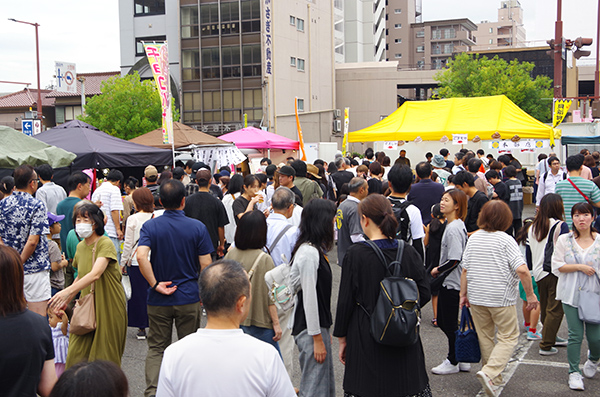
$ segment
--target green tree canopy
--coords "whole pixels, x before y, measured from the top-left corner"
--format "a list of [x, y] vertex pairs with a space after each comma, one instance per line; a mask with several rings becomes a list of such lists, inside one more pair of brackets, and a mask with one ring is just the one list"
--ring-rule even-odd
[[[135, 72], [134, 74], [123, 76], [115, 76], [103, 82], [101, 88], [102, 94], [91, 98], [87, 102], [85, 108], [85, 115], [80, 116], [79, 119], [105, 132], [122, 139], [128, 140], [161, 127], [162, 123], [162, 110], [159, 93], [153, 80], [141, 81], [139, 74]], [[179, 121], [179, 113], [173, 103], [173, 121]]]
[[505, 95], [523, 110], [535, 118], [543, 122], [551, 122], [552, 96], [552, 80], [546, 76], [538, 76], [534, 79], [530, 76], [535, 64], [528, 62], [519, 62], [515, 60], [508, 62], [496, 56], [492, 59], [474, 54], [460, 53], [453, 59], [449, 61], [447, 69], [436, 74], [433, 78], [439, 82], [439, 95], [445, 98], [456, 97], [474, 97], [498, 95]]

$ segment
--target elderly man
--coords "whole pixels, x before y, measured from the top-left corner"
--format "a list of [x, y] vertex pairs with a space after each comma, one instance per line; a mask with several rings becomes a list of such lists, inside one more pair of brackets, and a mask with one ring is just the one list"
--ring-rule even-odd
[[202, 273], [200, 279], [200, 292], [202, 301], [207, 314], [207, 326], [168, 347], [165, 352], [160, 372], [157, 397], [192, 397], [200, 394], [210, 396], [233, 396], [262, 397], [270, 396], [293, 397], [297, 396], [287, 375], [282, 361], [274, 347], [247, 334], [240, 329], [240, 325], [248, 315], [251, 300], [250, 285], [247, 274], [239, 263], [229, 260], [220, 260], [207, 267]]
[[346, 252], [353, 243], [364, 240], [362, 228], [360, 222], [360, 217], [358, 211], [358, 205], [360, 201], [367, 197], [368, 193], [368, 185], [366, 180], [361, 177], [356, 177], [351, 179], [348, 185], [349, 193], [347, 199], [342, 202], [338, 208], [336, 215], [336, 223], [338, 231], [338, 240], [337, 245], [338, 259], [338, 263], [341, 267]]
[[47, 239], [43, 235], [45, 230], [49, 228], [46, 208], [43, 202], [33, 197], [37, 189], [39, 179], [33, 167], [29, 165], [21, 165], [15, 169], [14, 174], [16, 191], [11, 195], [0, 201], [0, 244], [4, 244], [17, 250], [20, 254], [24, 269], [24, 293], [30, 310], [45, 317], [48, 300], [51, 296], [49, 251]]

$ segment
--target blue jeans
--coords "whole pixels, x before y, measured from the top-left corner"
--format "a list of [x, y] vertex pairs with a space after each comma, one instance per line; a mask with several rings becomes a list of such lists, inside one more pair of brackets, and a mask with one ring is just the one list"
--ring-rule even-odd
[[240, 326], [244, 333], [250, 335], [275, 347], [281, 357], [281, 351], [280, 351], [278, 343], [273, 340], [275, 333], [273, 329], [266, 328], [254, 326]]
[[109, 237], [113, 243], [113, 244], [115, 247], [117, 255], [117, 259], [119, 265], [120, 264], [121, 258], [121, 246], [122, 240], [120, 240], [117, 238]]
[[61, 291], [63, 289], [59, 289], [52, 287], [51, 288], [51, 296], [53, 296], [57, 293]]
[[331, 342], [331, 337], [327, 328], [321, 328], [321, 332], [327, 353], [324, 363], [318, 364], [314, 357], [314, 346], [313, 337], [308, 334], [306, 330], [294, 337], [299, 350], [299, 360], [302, 374], [301, 379], [299, 397], [310, 397], [314, 396], [325, 397], [335, 397], [335, 382]]

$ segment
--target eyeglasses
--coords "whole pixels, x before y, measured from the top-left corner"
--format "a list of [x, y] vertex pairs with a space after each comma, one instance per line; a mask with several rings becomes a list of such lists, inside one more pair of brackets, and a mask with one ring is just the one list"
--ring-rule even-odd
[[41, 180], [38, 178], [37, 179], [33, 179], [29, 182], [33, 182], [32, 181], [37, 183]]

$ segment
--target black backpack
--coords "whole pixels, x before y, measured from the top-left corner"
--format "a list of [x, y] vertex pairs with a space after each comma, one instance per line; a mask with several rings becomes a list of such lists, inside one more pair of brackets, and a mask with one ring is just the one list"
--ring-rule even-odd
[[398, 222], [396, 238], [412, 244], [412, 238], [410, 226], [410, 218], [406, 209], [413, 203], [407, 199], [403, 202], [396, 201], [399, 199], [391, 200], [393, 212]]
[[419, 293], [416, 281], [402, 276], [401, 262], [405, 244], [403, 240], [398, 240], [398, 248], [395, 260], [388, 264], [381, 250], [370, 240], [365, 241], [375, 252], [379, 259], [386, 268], [386, 276], [380, 283], [380, 292], [375, 306], [370, 314], [359, 302], [358, 304], [370, 318], [370, 333], [377, 343], [399, 347], [411, 346], [417, 342], [419, 337], [420, 314]]

